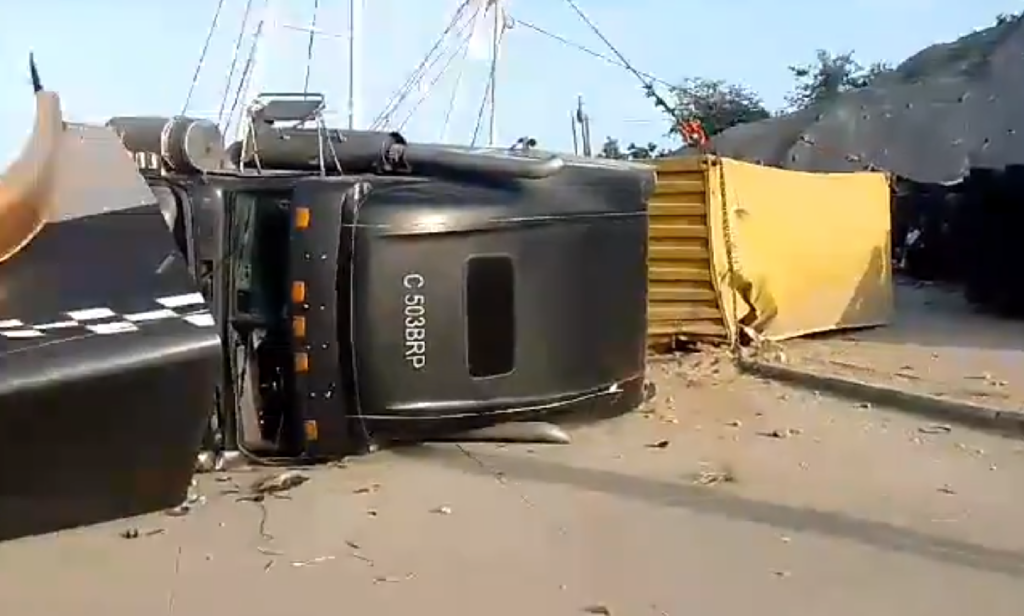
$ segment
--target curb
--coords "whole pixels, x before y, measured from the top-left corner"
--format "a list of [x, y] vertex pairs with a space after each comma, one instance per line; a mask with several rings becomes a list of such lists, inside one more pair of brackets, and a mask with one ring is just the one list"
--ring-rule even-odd
[[837, 377], [760, 361], [739, 360], [735, 363], [741, 372], [855, 401], [866, 402], [934, 420], [983, 430], [1009, 436], [1024, 437], [1024, 412], [1015, 412], [913, 392], [845, 377]]

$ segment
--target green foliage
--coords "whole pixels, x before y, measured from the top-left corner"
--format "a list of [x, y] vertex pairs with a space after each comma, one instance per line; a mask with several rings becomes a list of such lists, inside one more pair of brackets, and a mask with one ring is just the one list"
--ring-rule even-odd
[[[711, 137], [734, 126], [769, 118], [770, 114], [759, 95], [744, 86], [720, 80], [704, 78], [688, 78], [670, 90], [669, 96], [665, 99], [672, 122], [671, 135], [679, 135], [678, 122], [696, 120], [701, 123], [707, 135]], [[656, 96], [650, 90], [648, 96]]]
[[790, 66], [789, 70], [797, 82], [793, 90], [787, 97], [787, 101], [792, 109], [801, 109], [814, 105], [831, 101], [846, 91], [869, 86], [881, 77], [892, 72], [892, 67], [885, 63], [875, 63], [865, 68], [856, 60], [852, 51], [835, 54], [819, 49], [814, 62], [802, 65]]
[[623, 150], [618, 140], [611, 137], [607, 137], [598, 155], [602, 158], [639, 161], [640, 160], [650, 160], [667, 156], [673, 153], [669, 150], [661, 149], [656, 143], [649, 143], [642, 146], [632, 142]]

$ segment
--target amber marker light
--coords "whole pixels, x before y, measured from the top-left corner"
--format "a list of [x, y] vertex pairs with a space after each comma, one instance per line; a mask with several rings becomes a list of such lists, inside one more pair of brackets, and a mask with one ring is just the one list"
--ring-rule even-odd
[[306, 337], [306, 318], [303, 316], [295, 316], [292, 320], [292, 324], [293, 336], [298, 339], [302, 339]]
[[293, 281], [291, 289], [291, 296], [292, 302], [298, 304], [305, 303], [306, 299], [306, 286], [304, 281]]
[[295, 228], [298, 230], [304, 230], [309, 228], [311, 220], [311, 213], [309, 207], [298, 207], [295, 211]]

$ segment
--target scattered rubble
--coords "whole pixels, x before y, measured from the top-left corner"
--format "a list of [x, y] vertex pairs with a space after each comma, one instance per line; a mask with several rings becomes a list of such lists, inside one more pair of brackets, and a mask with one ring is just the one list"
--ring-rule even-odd
[[947, 424], [930, 424], [930, 425], [919, 427], [918, 432], [925, 434], [930, 434], [934, 435], [939, 434], [948, 434], [952, 431], [952, 427]]
[[176, 506], [165, 511], [165, 514], [172, 517], [178, 517], [187, 515], [192, 512], [195, 508], [205, 504], [207, 498], [199, 493], [197, 480], [193, 478], [183, 502]]
[[731, 469], [727, 468], [714, 469], [712, 468], [703, 468], [693, 476], [692, 483], [696, 485], [707, 486], [712, 486], [729, 483], [735, 483], [737, 479]]

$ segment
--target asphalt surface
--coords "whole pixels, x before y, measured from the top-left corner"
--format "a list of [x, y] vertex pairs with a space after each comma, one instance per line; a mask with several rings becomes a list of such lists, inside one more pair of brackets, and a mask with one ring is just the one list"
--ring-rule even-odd
[[[339, 467], [309, 471], [310, 481], [292, 491], [289, 500], [268, 499], [264, 537], [260, 532], [261, 506], [219, 492], [252, 480], [256, 473], [203, 477], [199, 487], [208, 500], [183, 518], [161, 515], [0, 545], [0, 612], [9, 614], [88, 615], [215, 613], [276, 616], [285, 613], [556, 615], [590, 613], [642, 615], [710, 614], [732, 616], [767, 613], [791, 616], [1020, 614], [1024, 600], [1024, 490], [1024, 444], [740, 377], [716, 356], [700, 356], [651, 366], [660, 397], [652, 408], [613, 421], [574, 429], [570, 446], [439, 445], [378, 454]], [[119, 536], [134, 528], [138, 539]]]

